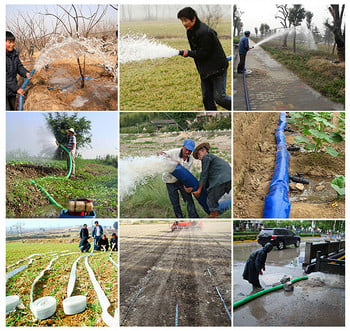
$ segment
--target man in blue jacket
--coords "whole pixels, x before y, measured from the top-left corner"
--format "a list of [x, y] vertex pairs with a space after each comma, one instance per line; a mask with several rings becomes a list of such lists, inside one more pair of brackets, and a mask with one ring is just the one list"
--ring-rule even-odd
[[246, 55], [250, 48], [249, 47], [249, 41], [250, 31], [246, 31], [245, 30], [244, 35], [240, 40], [239, 45], [239, 51], [240, 61], [238, 65], [237, 70], [238, 73], [242, 73], [245, 71], [245, 67]]
[[226, 79], [227, 75], [228, 61], [224, 51], [215, 31], [199, 20], [196, 11], [189, 6], [180, 10], [177, 16], [181, 21], [187, 32], [187, 36], [190, 46], [190, 50], [185, 49], [180, 51], [180, 55], [184, 57], [192, 57], [194, 60], [201, 79], [202, 96], [205, 110], [217, 110], [216, 103], [227, 110], [231, 110], [231, 96], [226, 94]]
[[15, 110], [16, 97], [18, 93], [19, 94], [24, 96], [24, 90], [18, 85], [17, 78], [17, 74], [25, 78], [27, 77], [30, 78], [30, 73], [23, 65], [20, 60], [19, 55], [15, 48], [15, 37], [10, 31], [6, 31], [6, 110]]

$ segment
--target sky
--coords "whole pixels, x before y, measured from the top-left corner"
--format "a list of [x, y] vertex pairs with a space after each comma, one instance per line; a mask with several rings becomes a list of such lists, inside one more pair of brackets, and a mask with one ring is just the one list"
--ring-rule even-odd
[[[47, 229], [52, 228], [69, 228], [79, 226], [80, 228], [83, 224], [87, 224], [89, 228], [93, 225], [96, 219], [72, 219], [66, 220], [62, 219], [56, 220], [52, 219], [48, 220], [47, 219], [39, 220], [12, 220], [8, 219], [6, 222], [6, 227], [7, 231], [16, 224], [20, 223], [23, 229], [38, 229], [43, 228]], [[98, 220], [99, 224], [103, 226], [112, 226], [118, 220], [114, 219], [104, 219], [102, 220]]]
[[[243, 11], [242, 20], [244, 25], [243, 27], [243, 31], [250, 30], [253, 34], [255, 27], [259, 28], [262, 23], [267, 23], [270, 27], [270, 29], [277, 28], [281, 27], [279, 20], [274, 19], [278, 11], [276, 7], [277, 2], [261, 1], [245, 1], [243, 2], [238, 2], [238, 10]], [[301, 3], [307, 11], [311, 11], [314, 15], [312, 21], [317, 26], [319, 30], [324, 31], [323, 24], [327, 17], [331, 19], [331, 16], [328, 10], [329, 2], [319, 1], [306, 1], [308, 2]], [[292, 7], [292, 4], [289, 4], [289, 7]]]
[[[7, 112], [6, 117], [6, 152], [18, 149], [24, 150], [34, 156], [39, 154], [43, 146], [52, 145], [53, 149], [55, 148], [55, 140], [53, 136], [46, 127], [46, 123], [44, 117], [45, 112]], [[119, 119], [116, 112], [79, 112], [79, 117], [84, 117], [91, 121], [91, 128], [92, 140], [91, 144], [92, 148], [85, 148], [78, 151], [84, 158], [94, 158], [97, 156], [104, 156], [108, 154], [115, 155], [118, 153], [119, 139]]]

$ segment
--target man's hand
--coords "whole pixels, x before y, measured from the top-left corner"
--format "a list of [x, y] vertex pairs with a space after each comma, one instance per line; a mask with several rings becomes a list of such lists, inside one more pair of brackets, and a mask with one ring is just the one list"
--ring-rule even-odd
[[17, 91], [17, 93], [23, 96], [24, 96], [24, 90], [21, 88], [20, 87]]
[[181, 50], [183, 51], [183, 55], [181, 56], [185, 57], [189, 57], [188, 56], [189, 51], [187, 49], [183, 49], [185, 50]]
[[192, 187], [185, 187], [184, 185], [184, 189], [187, 193], [191, 193], [193, 189]]
[[263, 275], [263, 272], [261, 271], [258, 273], [261, 275]]
[[30, 72], [27, 72], [26, 75], [27, 78], [30, 79], [31, 79]]
[[202, 191], [198, 190], [194, 192], [192, 192], [195, 197], [198, 198], [200, 197], [201, 193], [201, 192]]

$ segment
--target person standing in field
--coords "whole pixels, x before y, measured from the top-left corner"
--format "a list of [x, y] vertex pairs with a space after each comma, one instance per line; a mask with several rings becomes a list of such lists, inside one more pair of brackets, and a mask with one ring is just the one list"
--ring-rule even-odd
[[239, 53], [240, 61], [237, 68], [237, 73], [244, 73], [245, 69], [246, 56], [248, 51], [250, 50], [249, 45], [249, 43], [250, 31], [246, 31], [245, 30], [244, 35], [240, 40], [239, 45]]
[[81, 251], [82, 252], [88, 252], [91, 246], [91, 245], [88, 241], [89, 237], [89, 233], [88, 231], [87, 224], [84, 224], [80, 231], [80, 238], [81, 240], [79, 244], [79, 248]]
[[180, 19], [187, 32], [187, 38], [190, 45], [190, 50], [185, 49], [180, 51], [180, 56], [193, 58], [200, 76], [203, 102], [205, 110], [217, 110], [217, 104], [226, 109], [231, 111], [231, 96], [226, 94], [226, 84], [228, 61], [224, 51], [215, 31], [208, 26], [199, 19], [195, 10], [190, 7], [185, 7], [178, 12], [177, 18]]
[[19, 58], [19, 54], [15, 48], [15, 37], [10, 31], [6, 31], [6, 110], [12, 111], [15, 110], [16, 98], [17, 94], [24, 96], [24, 90], [18, 85], [17, 78], [17, 74], [25, 78], [30, 78], [30, 72], [24, 67]]
[[[162, 179], [166, 184], [167, 189], [170, 201], [171, 201], [176, 218], [184, 218], [184, 216], [180, 206], [179, 191], [184, 201], [187, 205], [188, 217], [191, 218], [199, 218], [195, 206], [192, 196], [186, 192], [184, 186], [181, 181], [169, 173], [163, 173]], [[159, 153], [175, 161], [191, 172], [193, 164], [193, 156], [191, 155], [195, 148], [195, 143], [192, 139], [188, 139], [184, 141], [182, 148], [177, 148]]]
[[[75, 175], [75, 161], [76, 143], [76, 134], [74, 128], [71, 128], [68, 130], [65, 131], [68, 133], [68, 139], [67, 150], [69, 151], [72, 163], [72, 168], [71, 175]], [[69, 156], [67, 156], [67, 169], [69, 170], [70, 163], [69, 158]]]
[[100, 249], [99, 242], [103, 234], [103, 229], [101, 225], [100, 226], [98, 221], [95, 221], [95, 225], [92, 232], [92, 236], [94, 239], [94, 250], [98, 250]]

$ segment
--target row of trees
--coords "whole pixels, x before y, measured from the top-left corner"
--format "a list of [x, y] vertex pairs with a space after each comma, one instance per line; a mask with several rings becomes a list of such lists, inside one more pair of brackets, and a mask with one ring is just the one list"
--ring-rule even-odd
[[[313, 24], [312, 20], [314, 16], [313, 12], [308, 11], [301, 5], [294, 5], [290, 7], [286, 4], [281, 5], [276, 5], [277, 11], [275, 18], [279, 23], [283, 29], [289, 29], [293, 28], [293, 50], [296, 51], [296, 27], [300, 26], [305, 21], [307, 29], [312, 33], [316, 42], [325, 41], [326, 43], [330, 43], [334, 40], [338, 55], [339, 61], [344, 62], [345, 60], [345, 24], [343, 24], [345, 5], [331, 5], [327, 8], [332, 17], [332, 22], [328, 18], [324, 23], [325, 31], [324, 36], [322, 36], [317, 26]], [[235, 36], [241, 33], [243, 26], [242, 16], [244, 13], [234, 4], [233, 11], [233, 35]], [[269, 25], [265, 23], [262, 23], [259, 28], [254, 28], [256, 36], [258, 36], [258, 30], [262, 38], [274, 31], [271, 30]], [[283, 38], [282, 46], [287, 48], [287, 40], [288, 34], [285, 34]]]

